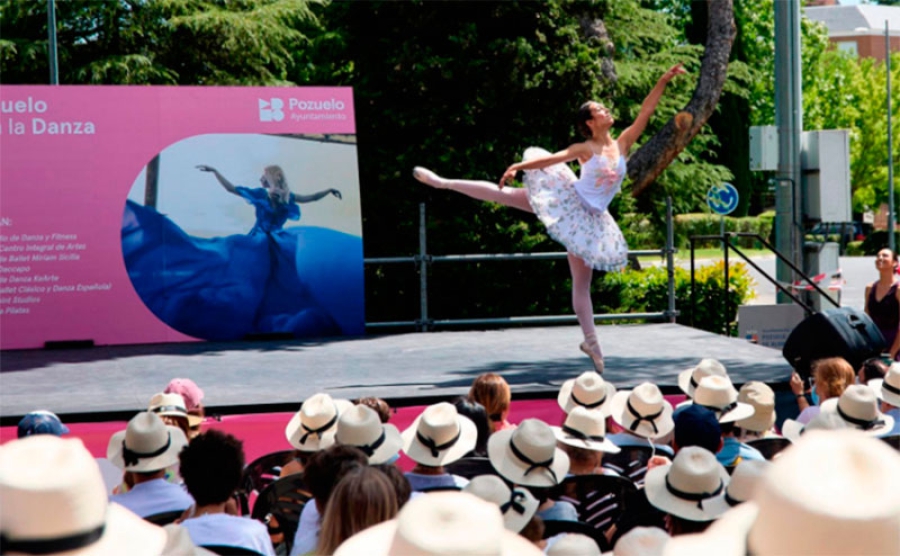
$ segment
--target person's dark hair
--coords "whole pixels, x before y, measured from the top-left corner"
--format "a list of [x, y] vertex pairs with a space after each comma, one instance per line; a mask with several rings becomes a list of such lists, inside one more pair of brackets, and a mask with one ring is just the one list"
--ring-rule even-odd
[[467, 417], [475, 424], [477, 432], [477, 437], [476, 444], [473, 450], [466, 454], [466, 456], [487, 457], [487, 444], [491, 431], [487, 413], [483, 405], [464, 396], [460, 396], [451, 401], [460, 415]]
[[714, 521], [693, 521], [681, 518], [668, 513], [667, 517], [669, 533], [671, 537], [690, 534], [703, 533]]
[[862, 383], [867, 384], [870, 380], [879, 379], [884, 379], [888, 369], [887, 365], [878, 357], [873, 357], [864, 362], [860, 370], [860, 379]]
[[692, 404], [675, 413], [674, 420], [675, 425], [674, 434], [674, 441], [679, 450], [688, 446], [698, 446], [706, 449], [714, 454], [718, 452], [721, 442], [722, 430], [715, 413], [709, 409]]
[[[531, 486], [519, 485], [515, 488], [519, 488], [527, 490], [531, 493], [538, 502], [539, 506], [545, 502], [550, 498], [552, 491], [552, 487], [537, 487]], [[503, 480], [508, 483], [510, 481]]]
[[520, 536], [535, 544], [542, 540], [545, 532], [545, 525], [542, 519], [538, 515], [534, 515], [519, 533]]
[[735, 422], [728, 422], [719, 424], [722, 437], [732, 434], [739, 436], [741, 430], [736, 426]]
[[317, 508], [322, 515], [335, 484], [348, 472], [359, 467], [365, 467], [368, 463], [368, 458], [360, 449], [347, 445], [334, 445], [326, 449], [315, 453], [307, 462], [304, 473], [304, 480], [316, 503]]
[[594, 135], [586, 123], [593, 118], [593, 114], [591, 112], [591, 106], [594, 101], [587, 101], [580, 106], [576, 114], [575, 121], [576, 129], [584, 138], [589, 139]]
[[394, 463], [386, 464], [372, 465], [372, 467], [384, 473], [393, 484], [397, 495], [398, 507], [402, 508], [411, 497], [412, 489], [408, 479], [404, 474]]
[[375, 397], [364, 397], [357, 400], [355, 404], [360, 405], [364, 405], [374, 410], [378, 415], [380, 420], [383, 424], [389, 422], [391, 415], [391, 407], [383, 399]]
[[228, 500], [240, 484], [245, 461], [243, 443], [232, 435], [213, 429], [196, 436], [180, 454], [180, 474], [188, 491], [198, 506], [223, 503]]

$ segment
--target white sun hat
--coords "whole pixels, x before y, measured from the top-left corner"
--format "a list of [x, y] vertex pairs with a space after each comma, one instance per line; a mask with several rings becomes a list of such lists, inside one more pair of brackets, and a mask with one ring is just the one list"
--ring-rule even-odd
[[107, 459], [114, 465], [126, 471], [141, 472], [157, 471], [178, 464], [180, 451], [189, 443], [181, 428], [166, 425], [157, 413], [141, 412], [129, 421], [125, 430], [114, 433], [110, 439], [107, 450]]
[[526, 489], [517, 487], [512, 489], [500, 478], [495, 475], [481, 475], [472, 478], [463, 490], [498, 506], [503, 514], [504, 524], [507, 529], [513, 532], [518, 533], [526, 526], [537, 511], [540, 502]]
[[742, 460], [736, 467], [731, 476], [723, 497], [709, 501], [709, 506], [720, 505], [723, 514], [728, 510], [743, 503], [751, 500], [758, 483], [766, 471], [771, 467], [772, 463], [766, 460]]
[[772, 429], [776, 421], [775, 402], [775, 397], [773, 389], [761, 381], [752, 381], [744, 384], [739, 390], [738, 401], [752, 405], [755, 411], [750, 417], [736, 421], [736, 426], [749, 431], [763, 433]]
[[568, 414], [575, 407], [580, 406], [590, 409], [596, 409], [608, 417], [610, 413], [610, 403], [617, 390], [611, 383], [605, 381], [601, 375], [594, 371], [586, 371], [576, 378], [565, 381], [559, 391], [557, 400], [560, 407]]
[[399, 430], [393, 424], [382, 424], [377, 412], [369, 407], [362, 405], [356, 405], [342, 413], [339, 419], [335, 438], [338, 443], [357, 447], [363, 451], [368, 457], [370, 464], [375, 465], [385, 463], [393, 459], [397, 455], [403, 444]]
[[514, 484], [536, 487], [550, 487], [559, 484], [564, 478], [569, 469], [570, 462], [567, 454], [557, 447], [556, 437], [550, 426], [538, 419], [525, 419], [515, 428], [494, 432], [488, 439], [488, 455], [490, 462], [501, 476]]
[[708, 376], [715, 376], [728, 377], [726, 368], [716, 359], [707, 358], [701, 360], [696, 366], [680, 372], [678, 376], [678, 387], [689, 397], [693, 397], [694, 391], [702, 379]]
[[658, 386], [649, 382], [644, 382], [630, 391], [619, 391], [614, 396], [611, 405], [611, 415], [614, 421], [633, 434], [644, 438], [653, 439], [661, 438], [674, 430], [673, 408], [664, 398]]
[[707, 376], [701, 380], [694, 392], [693, 399], [685, 402], [678, 406], [693, 404], [707, 408], [715, 413], [720, 423], [726, 423], [748, 418], [753, 415], [755, 410], [752, 405], [738, 401], [738, 392], [728, 377], [714, 376]]
[[167, 540], [166, 532], [161, 528], [146, 522], [118, 504], [110, 503], [99, 469], [93, 457], [78, 438], [62, 438], [51, 435], [36, 435], [6, 443], [0, 449], [0, 531], [3, 539], [3, 554], [64, 554], [68, 556], [117, 556], [123, 554], [142, 556], [158, 556], [162, 552]]
[[602, 556], [599, 546], [595, 540], [586, 535], [578, 533], [565, 533], [545, 551], [548, 556]]
[[147, 411], [163, 416], [170, 416], [179, 417], [187, 419], [188, 415], [184, 399], [180, 394], [174, 393], [157, 393], [150, 399]]
[[558, 441], [571, 446], [596, 451], [612, 453], [618, 453], [622, 450], [606, 437], [605, 418], [601, 412], [584, 408], [579, 406], [574, 408], [567, 416], [563, 427], [551, 427]]
[[879, 409], [878, 400], [874, 390], [866, 385], [851, 385], [846, 388], [839, 398], [831, 398], [821, 403], [821, 413], [826, 415], [835, 414], [851, 428], [856, 428], [871, 436], [879, 436], [887, 433], [893, 428], [894, 420], [890, 415], [883, 414]]
[[778, 556], [789, 554], [839, 555], [844, 554], [875, 555], [900, 555], [900, 455], [884, 442], [852, 429], [832, 431], [809, 431], [792, 447], [784, 451], [758, 483], [753, 500], [731, 510], [702, 534], [678, 537], [671, 542], [672, 554], [698, 556], [702, 555], [735, 556], [751, 553], [757, 556]]
[[670, 465], [664, 465], [648, 470], [645, 477], [645, 491], [649, 502], [655, 507], [665, 512], [690, 521], [710, 521], [720, 517], [725, 510], [720, 504], [713, 504], [715, 499], [723, 497], [729, 481], [729, 475], [713, 454], [704, 448], [689, 446], [680, 450]]
[[475, 424], [468, 418], [459, 414], [455, 406], [445, 401], [427, 407], [402, 434], [403, 450], [410, 459], [423, 465], [435, 467], [446, 465], [460, 459], [475, 447], [477, 440], [477, 430]]
[[468, 493], [447, 491], [430, 493], [411, 499], [401, 510], [396, 518], [367, 528], [346, 540], [335, 552], [335, 556], [384, 556], [393, 555], [443, 556], [541, 556], [543, 551], [523, 537], [505, 528], [503, 518], [497, 506]]
[[671, 538], [667, 533], [658, 527], [635, 527], [620, 537], [616, 543], [612, 552], [612, 556], [663, 556], [665, 547]]
[[876, 379], [869, 381], [868, 386], [872, 388], [877, 393], [878, 397], [887, 403], [895, 407], [900, 407], [900, 363], [893, 363], [890, 367], [885, 375], [884, 379]]
[[346, 400], [334, 399], [326, 393], [318, 393], [309, 397], [303, 402], [299, 411], [293, 415], [286, 427], [285, 432], [286, 438], [294, 448], [302, 451], [313, 452], [325, 449], [334, 444], [334, 436], [336, 432], [338, 420], [342, 411], [350, 409], [353, 404]]

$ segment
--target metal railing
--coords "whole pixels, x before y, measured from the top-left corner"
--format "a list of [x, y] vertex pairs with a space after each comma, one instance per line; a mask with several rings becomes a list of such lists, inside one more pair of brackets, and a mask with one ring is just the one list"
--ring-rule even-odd
[[[690, 244], [691, 308], [691, 325], [694, 326], [694, 316], [696, 312], [695, 261], [695, 242], [700, 241], [708, 241], [713, 240], [720, 241], [723, 247], [726, 314], [731, 315], [731, 308], [729, 270], [729, 252], [733, 250], [741, 258], [792, 300], [803, 308], [807, 315], [817, 312], [814, 308], [804, 301], [787, 287], [774, 278], [754, 262], [735, 245], [731, 243], [732, 238], [751, 238], [757, 241], [774, 254], [778, 259], [786, 264], [804, 283], [809, 285], [825, 299], [836, 307], [840, 307], [839, 303], [818, 286], [814, 281], [766, 240], [758, 234], [745, 232], [726, 232], [719, 235], [698, 235], [689, 237]], [[731, 335], [731, 326], [730, 319], [726, 319], [726, 335]]]
[[[560, 315], [518, 316], [486, 318], [434, 319], [429, 314], [428, 293], [428, 268], [435, 263], [460, 263], [494, 261], [533, 261], [566, 259], [567, 253], [563, 252], [432, 255], [427, 252], [426, 218], [425, 204], [419, 204], [419, 254], [410, 256], [364, 258], [364, 263], [368, 265], [406, 263], [415, 263], [419, 277], [419, 316], [416, 320], [376, 322], [366, 322], [367, 329], [401, 327], [413, 327], [422, 332], [439, 327], [458, 325], [467, 326], [517, 324], [552, 324], [578, 322], [574, 314]], [[666, 200], [666, 246], [656, 250], [636, 250], [628, 252], [629, 256], [647, 256], [658, 255], [666, 258], [668, 307], [664, 311], [645, 313], [595, 314], [594, 321], [608, 321], [637, 319], [674, 321], [677, 314], [675, 302], [674, 255], [674, 228], [672, 202], [671, 197]]]

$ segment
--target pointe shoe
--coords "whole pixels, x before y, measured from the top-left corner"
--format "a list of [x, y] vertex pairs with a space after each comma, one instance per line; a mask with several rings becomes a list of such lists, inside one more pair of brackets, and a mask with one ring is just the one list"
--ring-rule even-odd
[[413, 170], [413, 177], [417, 180], [429, 186], [441, 189], [447, 188], [442, 184], [443, 180], [432, 171], [425, 168], [416, 166]]
[[595, 351], [589, 346], [587, 342], [582, 342], [579, 347], [581, 351], [590, 357], [596, 371], [601, 374], [603, 373], [605, 366], [602, 354]]

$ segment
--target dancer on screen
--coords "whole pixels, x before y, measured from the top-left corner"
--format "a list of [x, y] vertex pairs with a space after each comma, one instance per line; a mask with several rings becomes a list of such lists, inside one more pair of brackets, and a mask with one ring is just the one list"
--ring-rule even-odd
[[167, 217], [150, 208], [128, 201], [122, 233], [124, 259], [132, 283], [146, 305], [163, 321], [183, 333], [209, 340], [234, 340], [257, 334], [286, 333], [298, 337], [324, 336], [361, 332], [363, 324], [359, 311], [349, 307], [347, 301], [361, 286], [361, 276], [350, 267], [362, 253], [358, 238], [325, 228], [303, 226], [285, 227], [286, 222], [299, 220], [301, 213], [298, 204], [319, 201], [329, 196], [343, 198], [337, 189], [327, 189], [306, 195], [291, 192], [281, 167], [273, 165], [265, 167], [260, 179], [261, 187], [252, 188], [235, 185], [211, 165], [197, 165], [199, 171], [212, 173], [225, 190], [244, 199], [255, 208], [255, 224], [249, 232], [222, 237], [202, 238], [189, 235]]
[[[425, 168], [417, 167], [412, 171], [415, 178], [429, 186], [456, 191], [479, 200], [495, 202], [535, 214], [545, 225], [551, 237], [566, 247], [572, 279], [572, 299], [573, 307], [584, 337], [579, 349], [590, 357], [597, 372], [604, 370], [603, 354], [596, 334], [590, 290], [592, 270], [609, 271], [622, 269], [627, 263], [627, 245], [619, 228], [606, 208], [620, 190], [626, 171], [626, 156], [645, 128], [670, 80], [686, 71], [678, 63], [662, 75], [643, 102], [636, 120], [615, 139], [610, 133], [614, 120], [609, 110], [601, 103], [592, 101], [584, 103], [576, 113], [576, 127], [585, 140], [552, 154], [542, 149], [533, 147], [526, 150], [522, 161], [511, 165], [503, 174], [498, 185], [491, 182], [444, 178]], [[520, 171], [524, 171], [524, 188], [503, 188]], [[566, 164], [578, 160], [582, 175], [578, 178]]]

